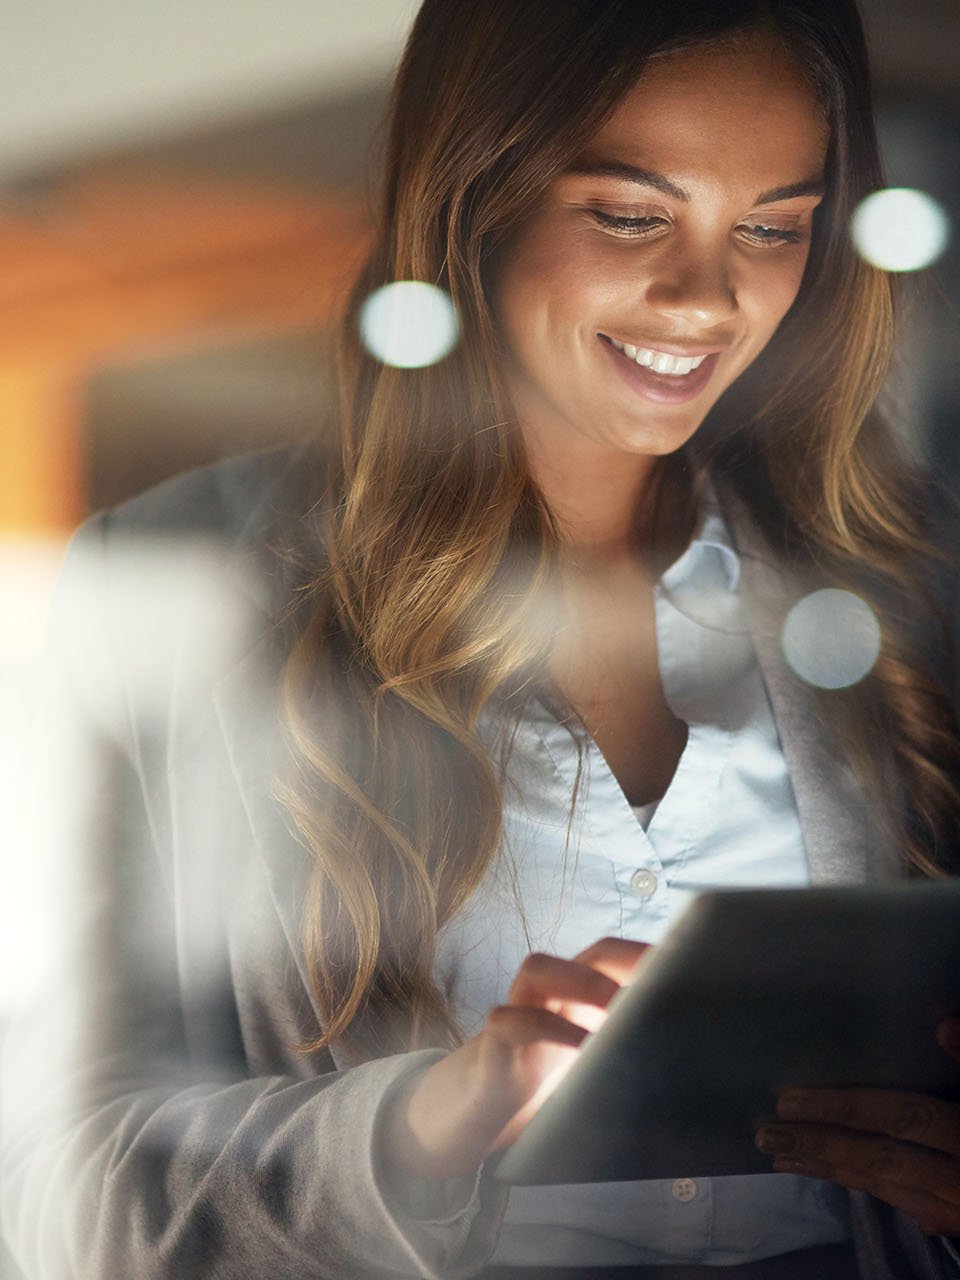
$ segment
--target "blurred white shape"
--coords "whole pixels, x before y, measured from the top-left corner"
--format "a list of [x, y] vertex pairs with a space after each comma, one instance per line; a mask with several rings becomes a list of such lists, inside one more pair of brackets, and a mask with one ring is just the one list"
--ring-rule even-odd
[[[104, 810], [115, 803], [114, 779], [95, 749], [96, 732], [116, 719], [121, 702], [148, 735], [171, 720], [178, 724], [202, 717], [216, 682], [250, 650], [257, 583], [224, 574], [224, 547], [210, 538], [133, 536], [111, 547], [106, 566], [100, 547], [74, 547], [45, 629], [53, 581], [62, 556], [62, 543], [0, 542], [4, 626], [12, 628], [0, 648], [0, 702], [4, 712], [0, 746], [0, 1022], [34, 999], [57, 971], [69, 922], [77, 920], [85, 904], [77, 899], [77, 868], [104, 831]], [[207, 798], [215, 793], [216, 758], [200, 747], [191, 765], [198, 802], [192, 817], [198, 848], [218, 838], [219, 813]], [[42, 654], [37, 642], [47, 629]]]
[[[48, 987], [57, 970], [56, 962], [61, 950], [60, 940], [70, 917], [64, 889], [66, 847], [55, 851], [44, 837], [37, 838], [37, 828], [26, 793], [32, 788], [34, 780], [18, 769], [18, 791], [3, 817], [3, 841], [0, 850], [0, 1024], [18, 1012]], [[69, 776], [60, 769], [55, 800], [73, 814], [86, 787], [86, 767], [83, 758], [76, 758]], [[24, 739], [18, 736], [17, 746], [23, 750]]]
[[0, 662], [27, 659], [40, 648], [46, 617], [58, 571], [63, 557], [64, 539], [11, 537], [0, 538]]
[[140, 715], [165, 718], [176, 701], [185, 704], [205, 687], [212, 674], [223, 671], [231, 653], [239, 653], [251, 619], [251, 597], [223, 575], [223, 545], [208, 537], [182, 534], [164, 537], [133, 535], [110, 549], [106, 602], [99, 553], [92, 556], [90, 591], [74, 591], [74, 619], [83, 635], [110, 643], [130, 697]]
[[453, 303], [445, 291], [428, 283], [416, 281], [400, 281], [381, 287], [368, 297], [360, 311], [359, 324], [361, 337], [369, 352], [382, 363], [399, 368], [416, 368], [431, 365], [443, 359], [456, 345], [459, 335], [459, 326]]
[[950, 220], [942, 206], [932, 197], [921, 191], [907, 188], [889, 188], [874, 193], [862, 201], [854, 213], [851, 228], [853, 240], [861, 256], [877, 267], [894, 272], [919, 270], [928, 267], [942, 255], [950, 236]]
[[880, 651], [881, 635], [878, 621], [870, 605], [852, 592], [831, 588], [816, 591], [804, 597], [789, 612], [782, 631], [782, 649], [787, 662], [798, 676], [811, 685], [826, 689], [839, 689], [855, 684], [870, 672]]
[[32, 733], [39, 668], [39, 653], [54, 583], [63, 555], [63, 539], [8, 536], [0, 540], [0, 705], [3, 709], [3, 726], [0, 735], [0, 1022], [11, 1014], [41, 976], [42, 962], [52, 954], [52, 939], [59, 922], [53, 919], [51, 904], [57, 892], [56, 878], [44, 858], [27, 856], [26, 833], [27, 829], [26, 796], [30, 784], [29, 743]]

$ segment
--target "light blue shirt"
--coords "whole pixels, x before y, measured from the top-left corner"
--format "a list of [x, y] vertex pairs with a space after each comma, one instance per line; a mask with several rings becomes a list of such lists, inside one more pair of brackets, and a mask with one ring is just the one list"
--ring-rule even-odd
[[[440, 934], [438, 974], [468, 1035], [478, 1030], [489, 1007], [502, 1002], [523, 956], [535, 949], [570, 957], [599, 938], [613, 934], [656, 944], [700, 889], [724, 886], [795, 886], [809, 883], [809, 872], [795, 802], [763, 680], [749, 639], [739, 588], [741, 563], [713, 497], [709, 498], [695, 538], [655, 586], [655, 617], [660, 673], [668, 706], [688, 727], [688, 740], [672, 780], [644, 831], [644, 814], [635, 814], [592, 738], [584, 741], [579, 803], [568, 828], [570, 801], [577, 780], [578, 751], [570, 731], [538, 700], [529, 707], [515, 740], [509, 763], [502, 855], [463, 913]], [[505, 1265], [636, 1265], [678, 1262], [729, 1265], [848, 1238], [844, 1193], [831, 1185], [784, 1174], [513, 1189], [494, 1262]]]

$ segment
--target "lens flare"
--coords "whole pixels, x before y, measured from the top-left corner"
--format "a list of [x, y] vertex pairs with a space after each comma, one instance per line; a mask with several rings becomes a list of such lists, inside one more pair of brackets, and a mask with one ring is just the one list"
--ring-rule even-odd
[[870, 672], [880, 651], [881, 637], [879, 624], [871, 606], [852, 592], [831, 588], [816, 591], [804, 597], [790, 610], [782, 630], [782, 649], [787, 662], [796, 674], [808, 684], [825, 689], [841, 689], [857, 683]]
[[428, 283], [416, 281], [400, 281], [382, 287], [370, 295], [362, 306], [359, 318], [360, 335], [368, 351], [383, 364], [401, 368], [419, 368], [437, 363], [450, 353], [458, 341], [459, 326], [453, 303], [445, 291]]
[[915, 271], [928, 267], [942, 255], [950, 236], [950, 220], [942, 206], [932, 197], [921, 191], [907, 188], [891, 188], [876, 192], [862, 201], [854, 213], [851, 228], [854, 243], [862, 257], [877, 267], [893, 272]]

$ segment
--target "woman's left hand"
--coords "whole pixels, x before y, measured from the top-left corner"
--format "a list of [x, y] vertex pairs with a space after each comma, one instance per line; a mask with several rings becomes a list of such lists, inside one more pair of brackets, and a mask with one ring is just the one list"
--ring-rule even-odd
[[[960, 1104], [921, 1095], [872, 1089], [846, 1089], [786, 1090], [777, 1101], [778, 1123], [765, 1123], [756, 1134], [757, 1147], [774, 1157], [773, 1170], [831, 1180], [851, 1189], [865, 1191], [913, 1218], [924, 1232], [933, 1235], [960, 1236]], [[960, 1062], [960, 1016], [944, 1019], [938, 1030], [938, 1043]]]

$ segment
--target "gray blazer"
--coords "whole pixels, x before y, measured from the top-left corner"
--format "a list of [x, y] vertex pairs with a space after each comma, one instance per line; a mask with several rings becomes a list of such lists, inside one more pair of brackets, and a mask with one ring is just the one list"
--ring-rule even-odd
[[[477, 1275], [494, 1246], [505, 1196], [488, 1180], [433, 1188], [388, 1186], [376, 1150], [381, 1118], [395, 1092], [436, 1053], [404, 1054], [349, 1068], [339, 1055], [300, 1052], [319, 1024], [303, 962], [299, 917], [310, 866], [269, 789], [278, 745], [272, 692], [282, 654], [276, 624], [283, 593], [266, 531], [283, 504], [297, 455], [280, 451], [241, 458], [186, 474], [86, 523], [71, 545], [51, 623], [51, 661], [44, 684], [37, 826], [59, 895], [52, 982], [8, 1036], [3, 1099], [3, 1226], [11, 1248], [30, 1279], [270, 1280], [404, 1275], [439, 1278]], [[833, 757], [803, 693], [779, 657], [779, 625], [792, 599], [780, 571], [733, 503], [728, 511], [741, 550], [756, 644], [786, 754], [815, 881], [840, 882], [896, 874], [856, 787]], [[926, 1240], [910, 1222], [864, 1195], [850, 1196], [858, 1254], [864, 1280], [960, 1276], [938, 1241]], [[162, 538], [166, 553], [143, 558]]]

